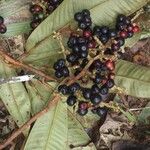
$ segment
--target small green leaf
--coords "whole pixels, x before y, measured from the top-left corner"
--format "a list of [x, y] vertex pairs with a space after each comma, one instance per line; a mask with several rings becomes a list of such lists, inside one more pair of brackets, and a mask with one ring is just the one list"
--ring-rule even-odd
[[48, 112], [39, 118], [35, 123], [27, 140], [24, 150], [62, 150], [66, 150], [67, 146], [68, 125], [67, 112], [67, 108], [66, 103], [62, 103], [62, 101], [59, 101], [56, 106], [55, 106], [52, 108], [50, 108], [49, 112]]
[[127, 95], [135, 96], [136, 97], [149, 98], [150, 96], [150, 69], [145, 67], [143, 67], [139, 65], [133, 64], [133, 63], [122, 60], [119, 60], [116, 66], [116, 74], [115, 81], [116, 85], [120, 87], [125, 89]]
[[[22, 83], [17, 83], [11, 84], [8, 83], [0, 85], [0, 97], [5, 105], [7, 109], [12, 116], [14, 120], [17, 124], [19, 126], [23, 125], [30, 117], [30, 110], [31, 112], [30, 105], [30, 100], [25, 88], [24, 87]], [[18, 76], [17, 75], [14, 69], [10, 68], [8, 65], [1, 61], [0, 62], [0, 77], [2, 78], [6, 78], [14, 76]]]

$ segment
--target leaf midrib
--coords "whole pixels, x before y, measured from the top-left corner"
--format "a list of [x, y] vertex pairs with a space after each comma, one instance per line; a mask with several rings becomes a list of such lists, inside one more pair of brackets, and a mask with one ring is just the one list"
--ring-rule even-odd
[[132, 77], [128, 77], [121, 75], [117, 75], [116, 73], [116, 77], [125, 78], [128, 80], [134, 80], [138, 82], [142, 82], [145, 83], [150, 84], [150, 81], [146, 81], [137, 79]]
[[58, 111], [59, 106], [60, 104], [58, 103], [60, 103], [59, 101], [56, 105], [56, 109], [55, 107], [53, 118], [52, 121], [48, 121], [50, 122], [50, 126], [47, 139], [46, 142], [46, 144], [43, 150], [46, 150], [47, 148], [49, 139], [50, 139], [53, 126], [56, 119], [56, 115]]

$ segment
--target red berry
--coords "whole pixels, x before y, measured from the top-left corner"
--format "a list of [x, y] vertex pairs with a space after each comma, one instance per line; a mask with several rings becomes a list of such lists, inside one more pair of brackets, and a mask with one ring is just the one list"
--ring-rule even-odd
[[115, 69], [115, 63], [111, 60], [107, 60], [106, 63], [105, 63], [107, 68], [112, 71]]
[[128, 31], [133, 31], [133, 26], [131, 25], [130, 24], [127, 28]]
[[96, 46], [96, 42], [94, 41], [92, 41], [88, 43], [88, 48], [95, 48]]
[[140, 31], [140, 30], [139, 26], [134, 26], [132, 31], [135, 33]]
[[108, 81], [105, 79], [103, 81], [102, 79], [102, 84], [104, 84]]
[[7, 29], [5, 25], [4, 24], [0, 24], [0, 34], [2, 34], [6, 33]]
[[83, 31], [83, 36], [87, 38], [88, 38], [92, 36], [92, 32], [90, 30], [87, 30]]
[[110, 73], [108, 76], [109, 79], [114, 79], [115, 78], [115, 74], [114, 73]]
[[119, 33], [120, 37], [125, 38], [127, 38], [127, 34], [128, 35], [126, 31], [122, 31]]
[[82, 102], [82, 100], [79, 104], [79, 108], [82, 109], [87, 109], [88, 107], [88, 103], [86, 102]]

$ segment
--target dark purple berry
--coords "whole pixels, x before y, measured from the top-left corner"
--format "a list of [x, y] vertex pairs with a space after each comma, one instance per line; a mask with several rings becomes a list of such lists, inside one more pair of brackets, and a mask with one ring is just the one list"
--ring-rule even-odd
[[4, 19], [1, 15], [0, 17], [0, 24], [3, 24], [4, 23]]
[[68, 41], [68, 42], [71, 46], [75, 46], [73, 45], [77, 44], [77, 37], [73, 36], [71, 36]]
[[104, 86], [103, 85], [100, 89], [100, 93], [103, 95], [104, 95], [108, 94], [108, 90], [109, 92], [108, 87]]
[[112, 43], [111, 45], [111, 49], [114, 51], [116, 51], [120, 49], [120, 45], [117, 43]]
[[76, 102], [77, 100], [76, 96], [72, 95], [70, 95], [67, 99], [67, 103], [69, 106], [73, 106]]
[[113, 79], [108, 79], [106, 83], [106, 85], [108, 88], [112, 88], [115, 84]]
[[97, 115], [103, 118], [106, 117], [107, 113], [107, 109], [106, 108], [102, 108], [98, 107], [96, 110]]
[[68, 94], [68, 86], [64, 84], [62, 86], [61, 84], [58, 88], [58, 92], [62, 93], [64, 95]]
[[129, 38], [133, 37], [134, 34], [133, 31], [131, 31], [127, 33], [127, 37]]
[[109, 37], [112, 38], [116, 37], [117, 36], [117, 32], [113, 29], [112, 28], [109, 32]]
[[121, 22], [116, 25], [116, 29], [120, 31], [124, 30], [126, 27], [126, 25], [122, 22]]
[[30, 8], [30, 12], [33, 14], [35, 14], [43, 12], [43, 8], [40, 6], [36, 4], [34, 6], [33, 4]]
[[90, 16], [90, 11], [88, 9], [84, 9], [83, 11], [82, 9], [82, 14], [85, 16]]
[[55, 71], [55, 75], [58, 79], [59, 78], [63, 77], [63, 72], [61, 70], [57, 70]]
[[101, 27], [99, 26], [95, 26], [93, 29], [93, 34], [95, 35], [101, 33], [102, 35], [101, 31]]
[[106, 26], [102, 26], [101, 29], [101, 33], [103, 34], [107, 34], [109, 32], [109, 28]]
[[91, 95], [91, 89], [87, 88], [84, 88], [82, 91], [83, 96], [86, 100], [90, 99]]
[[66, 58], [68, 62], [73, 63], [77, 62], [78, 58], [78, 56], [76, 54], [72, 53], [68, 55], [67, 56]]
[[96, 74], [94, 81], [93, 79], [94, 83], [98, 84], [105, 78], [99, 74]]
[[81, 53], [82, 52], [84, 52], [88, 50], [87, 45], [83, 44], [80, 46]]
[[87, 16], [87, 17], [84, 18], [83, 22], [88, 23], [90, 23], [86, 25], [89, 26], [92, 24], [91, 18]]
[[49, 14], [53, 12], [55, 8], [52, 4], [50, 4], [46, 7], [48, 8], [46, 9]]
[[87, 65], [88, 61], [88, 59], [86, 58], [84, 59], [83, 59], [80, 65], [81, 68], [83, 68]]
[[87, 28], [87, 24], [84, 22], [82, 22], [78, 24], [78, 26], [79, 28], [84, 30], [85, 29]]
[[90, 41], [88, 44], [88, 48], [95, 48], [96, 47], [96, 43], [93, 39], [93, 41]]
[[116, 40], [115, 41], [118, 43], [120, 47], [124, 45], [125, 43], [125, 42], [124, 38], [118, 37], [114, 39]]
[[90, 99], [93, 104], [96, 105], [100, 103], [102, 99], [100, 95], [97, 93], [93, 94], [92, 94]]
[[122, 14], [120, 14], [119, 16], [118, 14], [117, 21], [118, 22], [123, 22], [126, 18], [126, 16]]
[[131, 23], [131, 19], [129, 17], [126, 17], [125, 21], [124, 19], [124, 23], [127, 25], [130, 25]]
[[88, 109], [78, 109], [77, 112], [80, 116], [83, 116], [87, 114], [88, 113]]
[[105, 44], [107, 43], [109, 39], [107, 35], [101, 35], [103, 36], [99, 36], [101, 37], [99, 38], [102, 43]]
[[75, 12], [74, 18], [77, 22], [81, 22], [83, 19], [83, 14], [81, 12], [77, 12], [76, 14]]
[[80, 58], [87, 58], [88, 54], [88, 52], [86, 51], [84, 51], [80, 53]]
[[105, 52], [104, 50], [104, 55], [113, 55], [114, 53], [112, 49], [108, 48], [106, 48]]
[[69, 70], [66, 66], [61, 69], [61, 70], [64, 77], [68, 77], [69, 75]]
[[57, 70], [64, 67], [65, 65], [65, 59], [59, 59], [59, 61], [58, 59], [56, 63], [55, 61], [53, 68], [56, 70]]
[[80, 44], [86, 44], [87, 42], [87, 41], [84, 37], [80, 37], [77, 39], [77, 43]]
[[80, 89], [80, 87], [79, 83], [75, 83], [77, 82], [74, 83], [69, 86], [69, 89], [70, 93], [74, 93]]
[[40, 24], [40, 21], [32, 21], [30, 24], [31, 28], [34, 29]]
[[92, 94], [99, 93], [100, 89], [97, 84], [93, 84], [95, 85], [92, 85], [91, 90]]
[[6, 33], [7, 29], [5, 25], [4, 24], [0, 24], [0, 33], [2, 34]]
[[80, 51], [80, 46], [79, 45], [75, 45], [72, 47], [72, 51], [75, 53], [79, 53]]

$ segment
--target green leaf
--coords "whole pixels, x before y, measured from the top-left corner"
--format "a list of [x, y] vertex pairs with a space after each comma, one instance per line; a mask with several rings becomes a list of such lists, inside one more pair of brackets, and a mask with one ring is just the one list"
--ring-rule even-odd
[[54, 88], [56, 87], [56, 83], [52, 82], [48, 84], [48, 83], [44, 85], [44, 84], [37, 80], [34, 81], [26, 82], [26, 86], [31, 102], [31, 111], [32, 115], [38, 112], [43, 109], [49, 100], [50, 99], [50, 95], [54, 92]]
[[77, 147], [75, 149], [84, 146], [82, 147], [86, 147], [87, 150], [89, 149], [94, 150], [96, 149], [93, 143], [91, 143], [91, 140], [85, 131], [80, 123], [72, 113], [68, 110], [68, 144], [69, 148], [71, 146]]
[[[116, 19], [117, 14], [122, 13], [126, 15], [132, 14], [133, 13], [137, 10], [145, 5], [148, 0], [142, 0], [144, 1], [138, 0], [117, 0], [119, 1], [113, 0], [93, 0], [95, 1], [87, 0], [82, 1], [78, 0], [64, 0], [62, 4], [45, 20], [35, 29], [28, 39], [26, 45], [27, 55], [23, 59], [22, 57], [23, 61], [31, 63], [37, 66], [40, 66], [49, 63], [52, 58], [57, 57], [58, 52], [60, 52], [60, 47], [57, 42], [57, 41], [53, 39], [53, 31], [61, 30], [63, 28], [72, 28], [72, 26], [76, 25], [75, 21], [73, 20], [74, 16], [74, 13], [86, 8], [90, 10], [91, 12], [91, 16], [94, 23], [98, 25], [109, 25], [115, 22], [115, 17]], [[64, 16], [66, 17], [61, 17]]]
[[126, 39], [125, 44], [123, 47], [125, 48], [126, 47], [131, 47], [135, 45], [133, 44], [135, 44], [140, 40], [142, 32], [141, 34], [141, 32], [137, 34], [136, 34], [131, 38]]
[[150, 124], [150, 118], [149, 120], [150, 116], [150, 101], [145, 107], [144, 109], [143, 107], [143, 109], [139, 115], [138, 118], [138, 123], [139, 123], [142, 124], [140, 123], [145, 124]]
[[120, 87], [125, 89], [126, 94], [129, 95], [137, 97], [148, 98], [150, 97], [150, 69], [145, 67], [143, 67], [139, 65], [133, 64], [133, 63], [121, 60], [119, 60], [116, 66], [116, 74], [115, 81], [116, 85]]
[[[27, 93], [25, 88], [24, 87], [22, 83], [8, 84], [7, 83], [5, 84], [0, 85], [0, 97], [5, 105], [7, 109], [12, 116], [14, 120], [17, 124], [19, 126], [20, 126], [26, 122], [30, 117], [30, 101]], [[6, 78], [14, 76], [18, 76], [17, 75], [14, 69], [10, 68], [8, 65], [1, 61], [0, 62], [0, 77], [2, 78]]]
[[12, 23], [8, 24], [7, 27], [7, 32], [4, 34], [0, 34], [1, 36], [5, 37], [9, 37], [22, 34], [25, 33], [27, 33], [31, 30], [30, 25], [30, 21], [26, 21], [26, 22]]
[[37, 120], [33, 127], [26, 143], [24, 150], [62, 150], [66, 150], [67, 146], [68, 125], [67, 112], [67, 108], [66, 103], [62, 103], [62, 101], [58, 101], [57, 105], [52, 108], [45, 114]]

